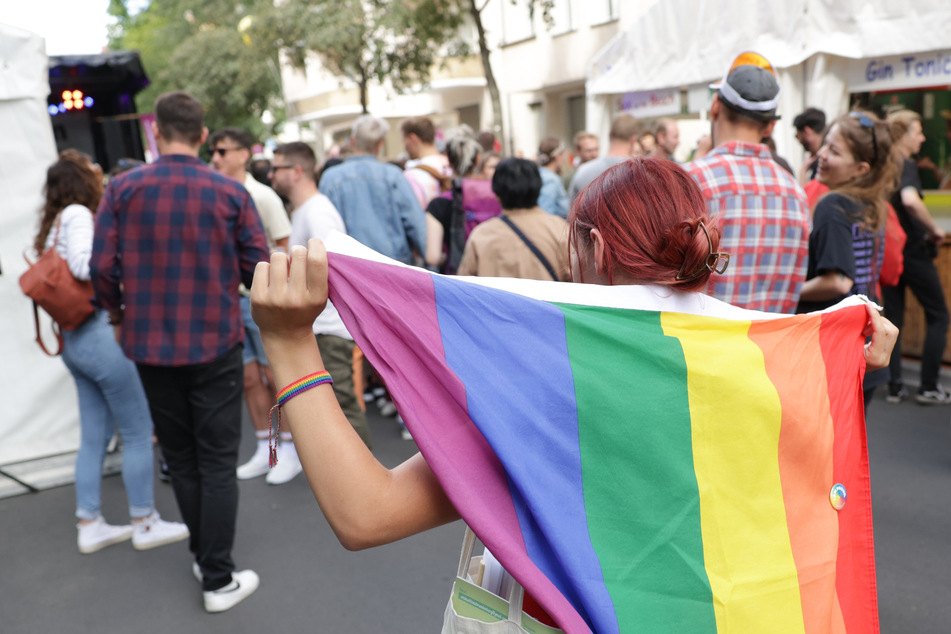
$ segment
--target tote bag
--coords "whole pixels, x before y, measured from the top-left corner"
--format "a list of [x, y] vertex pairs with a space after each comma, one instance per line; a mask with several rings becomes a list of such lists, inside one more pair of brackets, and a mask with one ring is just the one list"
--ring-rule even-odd
[[472, 582], [469, 577], [469, 571], [475, 568], [472, 562], [478, 563], [478, 558], [473, 558], [472, 553], [475, 542], [475, 535], [467, 525], [463, 542], [457, 574], [453, 587], [453, 592], [445, 611], [442, 634], [563, 634], [562, 630], [542, 624], [521, 610], [525, 591], [520, 584], [513, 579], [507, 598], [500, 597]]

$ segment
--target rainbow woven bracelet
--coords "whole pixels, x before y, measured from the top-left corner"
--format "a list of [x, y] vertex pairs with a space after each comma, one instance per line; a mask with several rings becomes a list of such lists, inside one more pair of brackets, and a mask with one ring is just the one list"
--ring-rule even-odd
[[[296, 396], [312, 388], [322, 384], [333, 383], [330, 373], [326, 371], [320, 371], [304, 377], [290, 384], [278, 392], [276, 396], [277, 403], [271, 409], [269, 413], [269, 463], [271, 468], [277, 465], [277, 440], [280, 435], [282, 418], [282, 406]], [[276, 430], [274, 424], [275, 412], [277, 413], [277, 421]]]

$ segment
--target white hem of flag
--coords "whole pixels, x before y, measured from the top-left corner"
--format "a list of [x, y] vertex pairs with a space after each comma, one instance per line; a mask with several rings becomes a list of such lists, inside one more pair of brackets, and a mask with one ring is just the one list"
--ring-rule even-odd
[[[789, 315], [743, 309], [726, 303], [699, 292], [683, 292], [657, 285], [629, 285], [611, 286], [503, 278], [456, 276], [440, 276], [464, 282], [493, 288], [548, 302], [613, 308], [630, 309], [698, 315], [741, 321], [784, 318]], [[333, 231], [324, 242], [329, 252], [401, 267], [414, 268], [386, 257], [342, 233]], [[865, 296], [849, 296], [834, 306], [819, 312], [826, 312], [869, 302]], [[423, 269], [416, 269], [432, 275], [440, 275]]]

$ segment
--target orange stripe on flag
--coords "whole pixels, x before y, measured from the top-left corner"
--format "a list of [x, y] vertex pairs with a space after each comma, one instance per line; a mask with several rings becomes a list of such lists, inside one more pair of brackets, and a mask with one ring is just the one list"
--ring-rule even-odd
[[799, 580], [805, 633], [845, 633], [845, 626], [835, 589], [838, 542], [838, 517], [829, 500], [829, 492], [833, 484], [833, 455], [834, 431], [828, 391], [815, 388], [827, 385], [820, 345], [820, 316], [793, 318], [800, 322], [790, 329], [789, 319], [751, 323], [749, 338], [763, 350], [767, 375], [777, 390], [781, 405], [782, 419], [778, 449], [779, 467], [790, 542]]

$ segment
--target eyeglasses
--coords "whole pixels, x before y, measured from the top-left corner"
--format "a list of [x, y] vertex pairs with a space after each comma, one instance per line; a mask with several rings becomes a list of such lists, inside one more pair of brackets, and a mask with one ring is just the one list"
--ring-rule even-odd
[[220, 157], [224, 158], [227, 152], [239, 150], [244, 149], [239, 147], [229, 148], [220, 147], [213, 149], [212, 154], [216, 154]]
[[268, 173], [275, 172], [282, 169], [294, 168], [296, 166], [292, 164], [286, 164], [284, 165], [273, 165], [269, 167]]
[[860, 125], [865, 128], [870, 129], [873, 146], [873, 165], [877, 163], [878, 154], [877, 143], [877, 139], [875, 129], [875, 124], [871, 118], [867, 114], [857, 111], [849, 112], [849, 118], [857, 119]]

